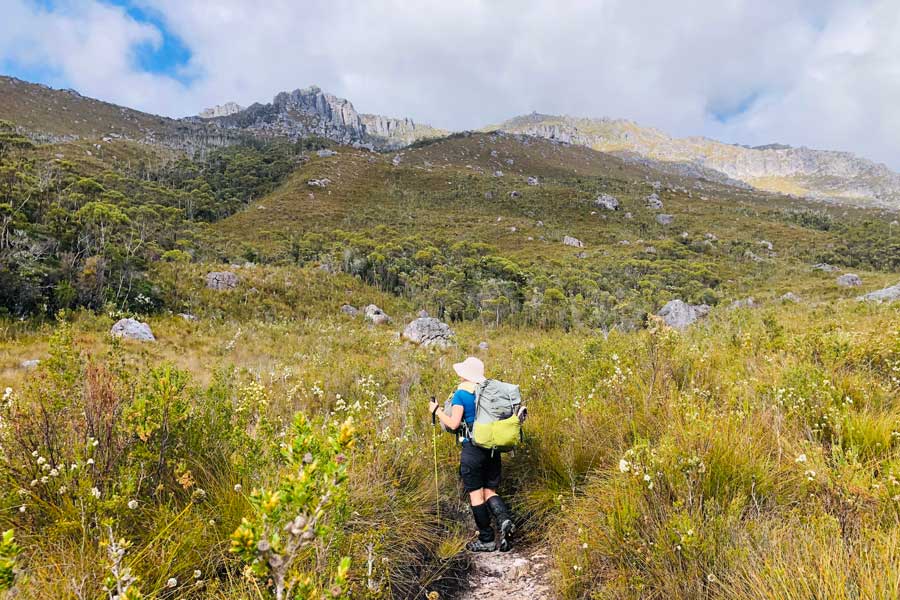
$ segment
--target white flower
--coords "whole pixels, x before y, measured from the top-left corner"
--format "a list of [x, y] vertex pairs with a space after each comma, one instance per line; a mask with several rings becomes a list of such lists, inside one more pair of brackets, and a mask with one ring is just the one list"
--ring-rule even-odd
[[238, 493], [240, 493], [242, 490], [242, 485], [238, 483], [234, 485], [234, 491]]
[[25, 513], [26, 511], [26, 504], [25, 506], [24, 504], [19, 507], [19, 512], [21, 513]]
[[42, 484], [43, 483], [46, 484], [49, 480], [50, 479], [46, 476], [42, 476], [40, 480]]
[[40, 456], [38, 456], [37, 461], [36, 461], [39, 466], [41, 466], [45, 464], [46, 463], [46, 459], [44, 457]]
[[58, 469], [55, 468], [50, 471], [49, 475], [53, 477], [57, 477], [59, 476], [59, 472]]
[[176, 578], [172, 577], [167, 580], [166, 585], [169, 588], [173, 588], [177, 586], [178, 582]]
[[193, 572], [193, 575], [194, 579], [198, 579], [200, 578], [202, 574], [200, 570], [198, 569]]
[[626, 473], [629, 471], [630, 467], [630, 462], [623, 458], [619, 460], [619, 468], [620, 472]]
[[58, 493], [61, 494], [61, 495], [66, 493], [67, 492], [67, 488], [65, 485], [61, 485], [58, 491]]
[[90, 492], [93, 497], [97, 499], [101, 498], [101, 493], [99, 489], [97, 487], [93, 487]]
[[801, 453], [801, 454], [796, 457], [795, 462], [798, 463], [803, 463], [807, 462], [807, 458], [806, 455]]
[[138, 508], [138, 501], [134, 499], [132, 499], [127, 503], [127, 507], [132, 510], [134, 510]]
[[90, 466], [95, 464], [95, 462], [93, 458], [89, 458], [88, 460], [87, 458], [86, 464]]
[[30, 486], [33, 487], [37, 486], [39, 482], [37, 481], [39, 480], [35, 479], [30, 482]]
[[586, 542], [582, 544], [582, 549], [586, 549], [588, 548], [588, 544]]
[[39, 452], [36, 450], [35, 450], [30, 454], [35, 458], [37, 458], [39, 456]]
[[816, 477], [816, 472], [813, 470], [806, 470], [804, 474], [807, 478], [809, 481], [813, 481]]

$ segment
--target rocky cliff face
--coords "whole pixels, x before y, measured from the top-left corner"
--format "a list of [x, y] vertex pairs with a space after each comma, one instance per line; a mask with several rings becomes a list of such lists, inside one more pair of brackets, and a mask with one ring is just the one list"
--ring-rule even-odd
[[206, 119], [229, 116], [245, 109], [243, 107], [234, 102], [227, 102], [224, 104], [215, 106], [211, 108], [207, 108], [200, 112], [198, 116], [201, 118]]
[[311, 136], [320, 136], [342, 143], [378, 148], [394, 148], [404, 146], [424, 137], [434, 137], [445, 133], [427, 126], [418, 125], [410, 119], [400, 119], [376, 115], [360, 115], [350, 101], [325, 92], [316, 86], [277, 94], [270, 104], [255, 104], [243, 110], [218, 118], [215, 122], [221, 127], [243, 129], [270, 135], [280, 135], [295, 138]]
[[824, 151], [775, 144], [757, 147], [731, 145], [700, 137], [674, 138], [656, 129], [643, 127], [626, 120], [588, 119], [535, 114], [510, 119], [499, 126], [501, 130], [538, 136], [567, 143], [587, 146], [601, 151], [613, 153], [633, 162], [640, 162], [683, 175], [706, 178], [725, 183], [749, 185], [760, 189], [821, 199], [900, 208], [900, 175], [881, 165], [846, 152]]

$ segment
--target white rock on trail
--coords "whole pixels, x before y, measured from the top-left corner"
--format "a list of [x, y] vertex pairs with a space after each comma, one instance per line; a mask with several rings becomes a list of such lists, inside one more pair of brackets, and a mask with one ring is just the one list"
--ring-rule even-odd
[[552, 597], [547, 554], [516, 549], [507, 553], [496, 552], [472, 554], [472, 570], [466, 592], [459, 597], [468, 600], [548, 600]]
[[120, 320], [113, 325], [110, 332], [112, 336], [140, 341], [155, 341], [155, 338], [148, 324], [136, 320], [131, 318], [126, 318]]

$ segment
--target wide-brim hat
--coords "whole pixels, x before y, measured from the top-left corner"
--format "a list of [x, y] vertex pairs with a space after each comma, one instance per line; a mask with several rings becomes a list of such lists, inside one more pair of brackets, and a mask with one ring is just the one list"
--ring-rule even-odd
[[484, 368], [483, 362], [478, 358], [470, 356], [462, 362], [453, 364], [454, 371], [462, 378], [473, 383], [479, 384], [485, 381]]

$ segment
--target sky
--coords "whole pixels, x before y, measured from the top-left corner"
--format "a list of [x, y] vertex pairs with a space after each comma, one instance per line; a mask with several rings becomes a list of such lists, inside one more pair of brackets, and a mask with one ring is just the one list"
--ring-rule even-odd
[[406, 117], [452, 130], [477, 128], [532, 111], [590, 117], [627, 118], [678, 136], [701, 135], [729, 142], [753, 145], [779, 143], [849, 151], [900, 168], [900, 0], [163, 0], [0, 0], [0, 72], [150, 112], [178, 117], [197, 113], [203, 108], [233, 100], [243, 105], [270, 101], [276, 92], [314, 85], [351, 100], [358, 111]]

